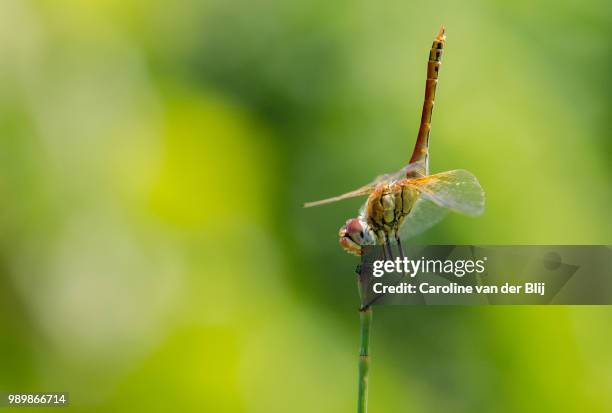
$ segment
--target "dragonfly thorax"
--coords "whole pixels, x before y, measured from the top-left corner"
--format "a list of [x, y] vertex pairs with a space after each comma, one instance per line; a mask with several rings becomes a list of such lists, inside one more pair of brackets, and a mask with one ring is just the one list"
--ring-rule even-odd
[[369, 226], [376, 235], [378, 244], [384, 244], [387, 239], [392, 239], [396, 234], [406, 217], [411, 211], [419, 195], [418, 191], [408, 186], [400, 187], [394, 184], [390, 184], [380, 188], [372, 193], [368, 199], [365, 206], [364, 213]]

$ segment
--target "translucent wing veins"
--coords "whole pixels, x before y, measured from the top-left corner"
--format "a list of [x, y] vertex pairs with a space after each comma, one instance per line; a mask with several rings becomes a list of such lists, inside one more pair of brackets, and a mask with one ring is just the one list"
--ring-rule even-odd
[[397, 184], [401, 186], [411, 186], [418, 190], [423, 197], [433, 202], [439, 206], [461, 213], [472, 216], [480, 215], [484, 210], [484, 205], [485, 199], [483, 190], [475, 176], [466, 170], [453, 170], [419, 178], [411, 179], [405, 179]]

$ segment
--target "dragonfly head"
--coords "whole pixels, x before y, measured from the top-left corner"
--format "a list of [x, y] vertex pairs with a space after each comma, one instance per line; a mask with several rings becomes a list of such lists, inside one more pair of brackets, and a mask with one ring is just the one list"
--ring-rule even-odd
[[373, 245], [376, 243], [374, 234], [367, 222], [360, 218], [352, 218], [347, 221], [344, 226], [340, 227], [339, 234], [340, 238], [339, 243], [347, 252], [361, 257], [361, 249], [362, 245]]

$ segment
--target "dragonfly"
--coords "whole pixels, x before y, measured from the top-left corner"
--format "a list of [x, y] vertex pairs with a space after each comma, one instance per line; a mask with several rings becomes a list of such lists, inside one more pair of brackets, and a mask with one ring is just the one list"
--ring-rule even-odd
[[349, 219], [339, 230], [339, 243], [348, 253], [361, 256], [366, 245], [383, 245], [383, 254], [392, 259], [391, 241], [395, 240], [403, 260], [401, 238], [408, 239], [428, 229], [443, 219], [449, 210], [470, 216], [478, 216], [484, 211], [485, 199], [484, 191], [476, 177], [468, 171], [459, 169], [429, 175], [429, 146], [432, 115], [443, 53], [446, 43], [446, 32], [443, 25], [434, 40], [429, 54], [424, 102], [418, 134], [409, 163], [403, 168], [396, 172], [379, 176], [371, 182], [355, 190], [336, 196], [318, 201], [305, 203], [303, 207], [314, 207], [356, 197], [367, 196], [367, 200], [360, 210], [358, 217]]

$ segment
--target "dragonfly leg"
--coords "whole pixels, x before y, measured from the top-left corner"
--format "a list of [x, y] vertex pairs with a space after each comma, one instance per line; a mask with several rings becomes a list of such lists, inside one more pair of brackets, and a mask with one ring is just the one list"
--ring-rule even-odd
[[[398, 234], [396, 233], [395, 235], [395, 239], [398, 247], [400, 260], [403, 262], [404, 260], [404, 253], [400, 238]], [[400, 282], [407, 274], [404, 272], [402, 272], [402, 277], [401, 275]]]
[[387, 250], [388, 258], [389, 260], [393, 260], [394, 259], [390, 239], [391, 238], [387, 237], [386, 236], [385, 247]]
[[396, 232], [395, 237], [395, 238], [399, 251], [399, 255], [402, 261], [404, 260], [404, 254], [403, 249], [399, 235]]
[[390, 258], [388, 258], [386, 246], [383, 244], [381, 245], [382, 249], [382, 255], [383, 261], [386, 261]]

